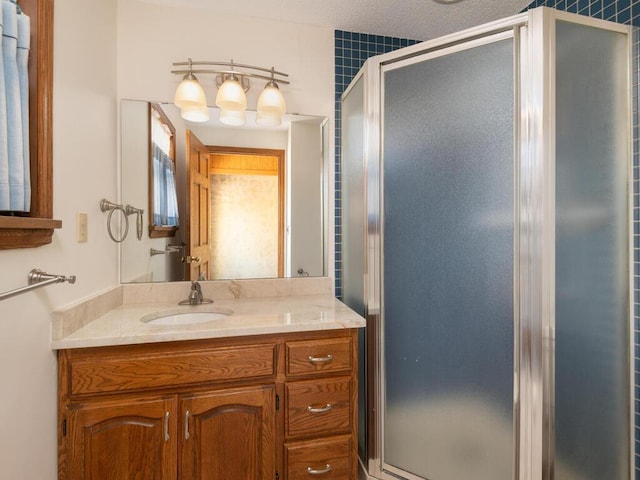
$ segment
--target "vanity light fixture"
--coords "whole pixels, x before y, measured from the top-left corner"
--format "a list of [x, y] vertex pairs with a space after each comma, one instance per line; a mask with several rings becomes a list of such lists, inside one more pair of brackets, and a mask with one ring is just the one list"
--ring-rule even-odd
[[275, 73], [272, 67], [272, 80], [266, 84], [258, 99], [256, 123], [267, 126], [277, 126], [281, 124], [283, 116], [286, 110], [286, 104], [284, 99], [275, 80]]
[[[188, 121], [203, 122], [209, 120], [209, 115], [205, 93], [194, 74], [211, 74], [216, 75], [216, 83], [218, 90], [215, 103], [220, 109], [220, 121], [226, 124], [237, 126], [244, 124], [247, 105], [246, 93], [250, 87], [250, 78], [257, 78], [267, 80], [266, 85], [258, 100], [256, 122], [268, 126], [277, 126], [281, 124], [283, 116], [286, 110], [286, 103], [279, 89], [279, 84], [290, 84], [287, 80], [288, 74], [276, 71], [273, 66], [269, 69], [250, 65], [237, 64], [232, 62], [192, 61], [190, 57], [187, 62], [179, 62], [173, 63], [174, 67], [187, 67], [187, 69], [171, 70], [173, 74], [185, 75], [175, 91], [174, 104], [181, 109], [181, 116]], [[194, 66], [215, 68], [193, 68]], [[229, 67], [229, 69], [218, 69], [218, 67]], [[268, 76], [261, 72], [269, 72]]]
[[207, 106], [205, 92], [195, 76], [193, 74], [191, 58], [189, 58], [187, 63], [188, 65], [188, 69], [182, 80], [176, 90], [174, 98], [174, 104], [181, 109], [188, 108], [192, 109], [197, 108], [206, 108]]
[[181, 117], [187, 121], [196, 122], [205, 122], [210, 119], [210, 115], [208, 107], [206, 105], [206, 99], [204, 106], [186, 106], [181, 108]]
[[235, 126], [240, 126], [244, 124], [246, 119], [245, 110], [236, 110], [220, 109], [220, 121], [228, 125]]

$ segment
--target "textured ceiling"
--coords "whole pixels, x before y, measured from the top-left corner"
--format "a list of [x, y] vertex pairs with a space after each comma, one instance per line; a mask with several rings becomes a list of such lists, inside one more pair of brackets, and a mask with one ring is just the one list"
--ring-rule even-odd
[[529, 4], [529, 0], [465, 0], [454, 4], [444, 5], [431, 0], [142, 0], [150, 3], [191, 8], [200, 8], [230, 14], [272, 19], [296, 23], [307, 24], [349, 31], [422, 40], [426, 40], [512, 15], [516, 14]]

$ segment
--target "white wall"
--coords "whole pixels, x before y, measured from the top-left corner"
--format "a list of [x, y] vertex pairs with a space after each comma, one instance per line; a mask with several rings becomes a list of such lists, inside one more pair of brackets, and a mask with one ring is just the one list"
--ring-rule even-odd
[[321, 276], [323, 272], [323, 232], [322, 185], [320, 181], [322, 170], [322, 138], [320, 126], [322, 119], [316, 119], [297, 122], [292, 122], [290, 134], [290, 165], [288, 182], [290, 182], [290, 206], [289, 239], [291, 250], [291, 259], [290, 272], [291, 276], [297, 276], [300, 268], [310, 276]]
[[[54, 218], [63, 220], [63, 228], [54, 233], [53, 244], [35, 249], [0, 251], [0, 291], [26, 286], [28, 270], [37, 267], [52, 273], [77, 275], [77, 283], [53, 285], [0, 302], [0, 375], [2, 379], [0, 445], [0, 478], [7, 479], [52, 480], [57, 478], [57, 400], [56, 356], [50, 349], [50, 311], [117, 283], [116, 247], [107, 237], [99, 202], [102, 197], [116, 199], [116, 52], [115, 48], [116, 8], [114, 0], [56, 0], [54, 8]], [[89, 213], [88, 243], [75, 242], [75, 214], [80, 211]]]
[[[265, 20], [216, 14], [210, 11], [160, 6], [134, 0], [118, 0], [118, 93], [121, 98], [171, 102], [181, 76], [170, 73], [173, 62], [185, 61], [190, 57], [195, 60], [230, 61], [268, 67], [274, 66], [290, 75], [291, 85], [280, 85], [281, 90], [286, 99], [288, 112], [333, 117], [334, 99], [334, 66], [333, 29]], [[202, 75], [198, 78], [204, 86], [210, 105], [214, 103], [216, 91], [213, 75]], [[256, 80], [247, 94], [249, 109], [254, 109], [265, 82]]]
[[288, 130], [247, 130], [243, 129], [218, 127], [214, 128], [200, 127], [194, 126], [191, 129], [202, 142], [206, 145], [231, 146], [249, 148], [279, 149], [286, 150], [288, 145]]

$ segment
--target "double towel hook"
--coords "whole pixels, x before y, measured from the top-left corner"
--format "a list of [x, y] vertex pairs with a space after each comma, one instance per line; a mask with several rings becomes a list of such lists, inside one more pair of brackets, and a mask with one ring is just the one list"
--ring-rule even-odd
[[[100, 208], [102, 212], [108, 212], [107, 223], [107, 230], [110, 237], [114, 242], [119, 243], [123, 242], [127, 237], [129, 230], [129, 221], [128, 217], [131, 215], [136, 214], [136, 232], [138, 240], [142, 240], [143, 228], [143, 216], [144, 210], [136, 208], [130, 205], [117, 204], [104, 199], [102, 199], [100, 203]], [[112, 219], [114, 211], [121, 211], [124, 221], [124, 231], [120, 238], [116, 238], [112, 230]]]

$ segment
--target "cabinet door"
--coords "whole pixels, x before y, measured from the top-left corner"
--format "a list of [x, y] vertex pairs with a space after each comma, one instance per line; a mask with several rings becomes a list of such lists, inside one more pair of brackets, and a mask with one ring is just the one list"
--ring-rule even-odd
[[180, 480], [272, 480], [275, 476], [275, 435], [274, 386], [259, 386], [244, 388], [223, 390], [215, 392], [182, 397], [180, 404], [183, 443], [181, 451], [181, 463], [179, 467]]
[[60, 478], [66, 478], [76, 480], [175, 480], [177, 473], [176, 463], [177, 453], [177, 423], [174, 417], [176, 410], [176, 398], [172, 397], [128, 398], [115, 401], [86, 403], [68, 410], [67, 421], [67, 440], [62, 454]]

